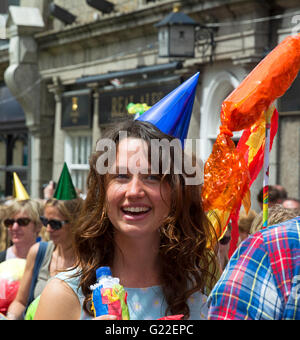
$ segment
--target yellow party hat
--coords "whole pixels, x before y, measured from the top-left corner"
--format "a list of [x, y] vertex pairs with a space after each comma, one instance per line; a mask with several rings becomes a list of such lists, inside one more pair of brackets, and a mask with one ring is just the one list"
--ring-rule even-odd
[[19, 178], [18, 176], [14, 171], [13, 176], [14, 183], [13, 186], [13, 197], [18, 200], [25, 200], [30, 199], [30, 198]]

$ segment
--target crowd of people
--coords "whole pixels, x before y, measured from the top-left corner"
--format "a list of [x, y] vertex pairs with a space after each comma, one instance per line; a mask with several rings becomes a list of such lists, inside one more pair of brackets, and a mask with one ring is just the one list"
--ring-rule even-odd
[[[170, 172], [152, 174], [148, 157], [152, 149], [151, 139], [172, 139], [150, 123], [131, 121], [119, 125], [105, 136], [116, 143], [115, 173], [100, 174], [96, 164], [105, 151], [97, 151], [91, 156], [87, 195], [84, 200], [73, 195], [69, 198], [54, 198], [54, 190], [47, 191], [47, 200], [14, 200], [0, 206], [1, 229], [1, 249], [0, 258], [2, 262], [15, 258], [26, 259], [26, 265], [17, 294], [5, 314], [9, 320], [24, 319], [93, 319], [90, 285], [94, 285], [96, 268], [109, 265], [114, 276], [118, 277], [128, 293], [127, 301], [131, 319], [157, 319], [166, 315], [182, 314], [184, 319], [198, 320], [203, 319], [296, 319], [300, 318], [300, 308], [295, 276], [299, 275], [300, 203], [295, 199], [292, 207], [288, 195], [280, 186], [270, 186], [269, 228], [262, 229], [262, 212], [251, 211], [247, 214], [241, 210], [239, 221], [240, 246], [229, 260], [228, 253], [231, 236], [230, 222], [225, 233], [213, 248], [207, 246], [214, 244], [216, 238], [215, 231], [201, 206], [201, 185], [184, 185], [187, 174], [175, 174], [174, 153], [170, 152]], [[138, 153], [137, 172], [127, 162]], [[104, 320], [115, 320], [115, 315], [105, 315], [97, 318]], [[120, 138], [119, 131], [127, 131], [124, 138]], [[163, 162], [163, 152], [159, 157], [159, 164]], [[34, 313], [30, 314], [32, 305], [35, 305]]]
[[[263, 226], [263, 211], [239, 211], [239, 221], [229, 213], [226, 221], [222, 220], [215, 209], [209, 210], [205, 204], [204, 176], [198, 158], [183, 146], [187, 135], [199, 73], [177, 87], [172, 93], [141, 115], [115, 125], [98, 141], [90, 160], [86, 196], [80, 198], [73, 184], [71, 176], [65, 163], [57, 185], [52, 181], [44, 188], [44, 200], [31, 200], [23, 187], [21, 191], [22, 196], [0, 205], [0, 281], [2, 264], [18, 259], [25, 264], [16, 294], [3, 313], [6, 320], [90, 320], [116, 320], [117, 316], [110, 312], [96, 317], [93, 299], [92, 288], [96, 283], [96, 272], [101, 267], [109, 267], [112, 274], [125, 289], [130, 320], [155, 320], [167, 317], [175, 317], [186, 320], [225, 319], [300, 319], [299, 279], [300, 275], [300, 201], [290, 197], [284, 187], [279, 185], [269, 186], [268, 226]], [[239, 233], [238, 248], [229, 256], [232, 235], [236, 238], [237, 228]], [[257, 195], [258, 203], [263, 204], [263, 190]], [[5, 295], [0, 286], [0, 304]], [[111, 299], [116, 302], [117, 291], [113, 291]], [[239, 203], [230, 201], [231, 209]], [[236, 175], [245, 174], [239, 167]], [[214, 184], [224, 179], [220, 178], [209, 183]], [[221, 191], [217, 198], [221, 202], [223, 197]], [[104, 294], [103, 301], [109, 301], [108, 296]], [[237, 196], [238, 187], [231, 197]]]

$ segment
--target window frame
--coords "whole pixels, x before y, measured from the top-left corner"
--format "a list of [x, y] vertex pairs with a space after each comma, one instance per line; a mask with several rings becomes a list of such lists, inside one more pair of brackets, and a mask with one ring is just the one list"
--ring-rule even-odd
[[[92, 153], [92, 144], [93, 140], [91, 130], [85, 130], [87, 131], [80, 130], [82, 131], [71, 131], [67, 133], [65, 139], [64, 148], [65, 160], [67, 164], [75, 187], [82, 191], [83, 195], [86, 191], [86, 179], [88, 174], [89, 168], [89, 159]], [[86, 155], [81, 155], [82, 159], [84, 159], [85, 163], [78, 162], [74, 157], [74, 152], [83, 152], [83, 150], [74, 150], [74, 145], [78, 147], [78, 138], [88, 138], [89, 142], [86, 146]], [[81, 182], [78, 179], [77, 174], [80, 173], [82, 177]], [[76, 144], [73, 143], [77, 140]]]

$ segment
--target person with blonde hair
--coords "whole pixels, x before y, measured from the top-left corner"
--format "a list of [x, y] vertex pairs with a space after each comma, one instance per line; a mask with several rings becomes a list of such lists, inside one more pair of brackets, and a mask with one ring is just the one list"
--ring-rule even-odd
[[30, 249], [36, 242], [42, 226], [40, 219], [40, 215], [42, 214], [43, 208], [39, 202], [31, 199], [14, 201], [5, 207], [5, 217], [3, 221], [3, 224], [7, 229], [12, 246], [0, 253], [0, 262], [15, 258], [25, 259]]
[[[290, 209], [286, 208], [280, 204], [275, 204], [268, 209], [268, 226], [277, 224], [294, 218], [298, 216], [299, 216], [297, 211], [293, 209]], [[255, 218], [252, 223], [251, 226], [250, 230], [250, 234], [253, 234], [263, 229], [263, 212], [260, 212]]]
[[247, 215], [246, 212], [244, 210], [240, 213], [238, 222], [239, 232], [239, 243], [243, 241], [250, 235], [250, 231], [253, 220], [256, 218], [257, 214], [254, 210], [250, 209]]
[[75, 258], [73, 244], [74, 226], [81, 211], [83, 200], [77, 196], [67, 165], [65, 163], [59, 179], [59, 183], [53, 198], [46, 201], [44, 208], [44, 214], [39, 217], [41, 223], [45, 226], [50, 238], [50, 242], [41, 242], [31, 247], [26, 260], [26, 266], [17, 295], [15, 299], [10, 306], [7, 314], [8, 318], [12, 320], [24, 318], [28, 320], [32, 320], [40, 295], [48, 281], [59, 272], [65, 270], [73, 265]]
[[[73, 245], [74, 225], [82, 206], [82, 199], [79, 198], [71, 200], [65, 200], [49, 199], [46, 203], [44, 209], [44, 215], [39, 217], [42, 224], [46, 227], [49, 234], [50, 240], [46, 245], [45, 253], [41, 264], [33, 290], [33, 299], [39, 297], [49, 279], [54, 276], [59, 272], [73, 266], [75, 258]], [[25, 270], [20, 285], [16, 298], [9, 307], [7, 315], [9, 319], [23, 319], [26, 308], [29, 304], [28, 300], [30, 296], [31, 283], [33, 279], [36, 259], [41, 245], [38, 243], [31, 247], [27, 257]]]

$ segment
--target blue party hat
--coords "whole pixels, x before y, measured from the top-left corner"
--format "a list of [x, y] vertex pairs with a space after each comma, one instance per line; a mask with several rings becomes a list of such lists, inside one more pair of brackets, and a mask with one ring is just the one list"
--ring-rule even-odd
[[183, 146], [188, 133], [189, 126], [194, 102], [195, 95], [199, 77], [199, 72], [198, 72], [175, 89], [136, 119], [139, 120], [151, 123], [163, 132], [181, 140]]

